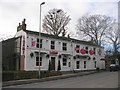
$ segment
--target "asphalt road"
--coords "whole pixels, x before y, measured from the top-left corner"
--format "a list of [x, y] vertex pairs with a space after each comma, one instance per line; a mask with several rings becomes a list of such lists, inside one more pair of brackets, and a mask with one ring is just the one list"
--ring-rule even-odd
[[74, 77], [63, 79], [56, 80], [43, 82], [29, 84], [19, 85], [13, 86], [3, 87], [6, 88], [118, 88], [118, 72], [99, 72], [101, 73], [97, 73], [89, 75]]

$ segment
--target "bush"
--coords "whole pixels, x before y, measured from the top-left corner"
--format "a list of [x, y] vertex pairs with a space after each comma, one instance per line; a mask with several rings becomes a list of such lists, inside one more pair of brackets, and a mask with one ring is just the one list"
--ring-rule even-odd
[[[2, 79], [3, 83], [5, 81], [17, 80], [26, 79], [34, 79], [39, 77], [38, 75], [38, 71], [3, 71], [2, 74]], [[51, 76], [55, 76], [63, 74], [60, 72], [55, 72], [57, 71], [52, 72], [46, 71], [41, 71], [41, 76], [40, 77], [43, 78]]]
[[99, 73], [100, 69], [99, 66], [98, 68], [97, 66], [96, 71], [98, 71]]
[[[15, 80], [26, 79], [33, 79], [38, 78], [38, 71], [3, 71], [2, 74], [2, 79], [3, 83], [5, 81]], [[45, 71], [41, 71], [41, 78], [45, 77], [46, 76], [44, 72]]]
[[3, 72], [2, 75], [2, 81], [5, 81], [14, 80], [14, 73], [13, 72], [7, 71], [8, 72]]

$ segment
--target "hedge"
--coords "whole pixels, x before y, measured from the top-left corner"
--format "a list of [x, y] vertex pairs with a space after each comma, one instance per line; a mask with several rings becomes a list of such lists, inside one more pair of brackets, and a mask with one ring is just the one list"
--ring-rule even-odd
[[[40, 77], [38, 75], [38, 71], [3, 71], [2, 74], [2, 79], [3, 83], [5, 81], [17, 80], [26, 79], [34, 79]], [[57, 71], [52, 72], [46, 71], [41, 71], [41, 78], [52, 76], [55, 76], [63, 74], [60, 72], [55, 72]]]

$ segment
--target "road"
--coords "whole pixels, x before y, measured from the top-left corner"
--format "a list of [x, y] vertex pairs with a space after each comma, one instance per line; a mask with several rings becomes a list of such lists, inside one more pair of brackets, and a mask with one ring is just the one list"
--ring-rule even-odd
[[56, 80], [43, 82], [28, 84], [20, 85], [12, 86], [4, 87], [7, 88], [118, 88], [118, 72], [99, 72], [101, 73], [97, 73], [89, 75], [74, 77], [63, 79]]

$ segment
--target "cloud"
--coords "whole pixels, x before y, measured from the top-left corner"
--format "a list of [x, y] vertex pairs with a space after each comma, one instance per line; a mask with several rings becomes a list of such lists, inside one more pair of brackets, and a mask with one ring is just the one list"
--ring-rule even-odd
[[[17, 26], [18, 26], [18, 23], [22, 21], [23, 18], [26, 18], [27, 28], [27, 29], [35, 31], [39, 31], [39, 6], [42, 1], [36, 0], [32, 1], [34, 0], [1, 0], [0, 3], [0, 24], [1, 28], [0, 33], [6, 34], [15, 35]], [[114, 0], [105, 0], [104, 2], [100, 3], [97, 1], [98, 3], [94, 3], [96, 2], [96, 0], [85, 0], [81, 2], [80, 0], [69, 0], [71, 1], [65, 0], [43, 0], [47, 3], [46, 4], [42, 6], [42, 18], [46, 15], [48, 11], [54, 8], [63, 9], [66, 13], [67, 11], [67, 15], [70, 15], [71, 19], [72, 19], [70, 23], [69, 24], [69, 30], [75, 32], [75, 26], [77, 22], [78, 19], [82, 16], [86, 14], [86, 13], [93, 14], [97, 13], [104, 14], [112, 16], [116, 18], [117, 12], [117, 3], [113, 3], [112, 1]], [[110, 2], [112, 3], [104, 3], [106, 2]], [[119, 0], [115, 0], [116, 2]]]
[[117, 2], [99, 2], [101, 3], [96, 2], [98, 3], [93, 3], [92, 5], [92, 9], [91, 14], [99, 14], [106, 15], [111, 17], [115, 17], [113, 18], [118, 19], [118, 6]]

